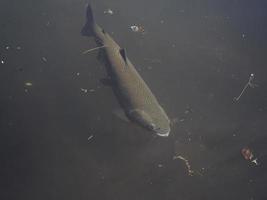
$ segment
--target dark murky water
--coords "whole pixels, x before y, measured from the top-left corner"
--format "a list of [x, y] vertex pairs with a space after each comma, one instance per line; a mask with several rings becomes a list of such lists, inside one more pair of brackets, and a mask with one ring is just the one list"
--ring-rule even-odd
[[[135, 126], [116, 117], [113, 113], [119, 106], [110, 88], [101, 84], [99, 80], [105, 77], [105, 69], [97, 59], [97, 51], [82, 55], [83, 51], [97, 46], [92, 39], [80, 36], [80, 30], [84, 22], [85, 0], [8, 1], [2, 0], [0, 4], [0, 59], [0, 136], [0, 169], [1, 199], [108, 199], [112, 200], [127, 199], [179, 199], [186, 200], [228, 199], [267, 200], [266, 186], [267, 182], [267, 152], [266, 148], [267, 138], [267, 71], [266, 67], [267, 33], [267, 3], [263, 1], [232, 0], [222, 1], [206, 0], [199, 2], [184, 0], [110, 1], [102, 0], [91, 2], [98, 23], [110, 33], [121, 46], [127, 49], [128, 55], [163, 106], [168, 114], [175, 121], [169, 138], [156, 137]], [[232, 100], [239, 94], [247, 82], [251, 73], [255, 74], [254, 82], [259, 86], [247, 89], [237, 103]], [[258, 159], [258, 166], [242, 157], [240, 150], [245, 147], [249, 147]], [[143, 26], [146, 34], [132, 32], [130, 26], [135, 24]], [[180, 156], [187, 159], [194, 173], [190, 177], [185, 162], [174, 157]], [[103, 13], [109, 8], [113, 10], [113, 15]]]

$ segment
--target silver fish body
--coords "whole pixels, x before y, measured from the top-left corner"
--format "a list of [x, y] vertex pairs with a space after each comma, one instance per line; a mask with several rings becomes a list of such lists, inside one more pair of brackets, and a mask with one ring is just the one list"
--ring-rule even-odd
[[116, 95], [126, 115], [130, 120], [155, 133], [160, 136], [168, 136], [170, 132], [170, 121], [167, 115], [147, 85], [128, 58], [124, 49], [123, 49], [115, 42], [111, 36], [95, 23], [93, 18], [92, 11], [90, 5], [88, 5], [87, 10], [87, 21], [82, 31], [82, 35], [87, 36], [94, 36], [98, 44], [105, 46], [104, 50], [107, 63], [107, 69], [109, 74], [113, 81], [113, 88]]

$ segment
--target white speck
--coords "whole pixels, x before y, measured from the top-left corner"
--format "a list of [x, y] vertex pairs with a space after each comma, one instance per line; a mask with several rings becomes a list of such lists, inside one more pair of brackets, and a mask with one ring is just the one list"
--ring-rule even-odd
[[87, 89], [83, 88], [81, 88], [81, 91], [85, 93], [89, 92], [88, 91]]
[[45, 62], [47, 62], [47, 59], [44, 57], [42, 57], [42, 60]]
[[31, 86], [34, 85], [30, 82], [27, 82], [26, 81], [25, 86]]
[[5, 49], [8, 50], [11, 48], [8, 46], [6, 46]]
[[78, 76], [81, 74], [78, 72], [75, 74]]
[[16, 47], [17, 50], [21, 50], [21, 47], [19, 46]]
[[89, 141], [95, 136], [91, 135], [88, 137], [88, 141]]
[[162, 164], [158, 164], [158, 167], [161, 168], [164, 166]]
[[1, 60], [1, 64], [4, 64], [5, 63], [4, 60]]
[[139, 31], [139, 27], [135, 25], [133, 25], [131, 26], [130, 27], [133, 32], [138, 32]]
[[246, 36], [243, 32], [242, 37], [243, 38], [247, 37]]
[[90, 89], [89, 92], [95, 92], [95, 90], [94, 89]]
[[113, 15], [114, 13], [110, 8], [106, 10], [105, 9], [104, 14], [106, 14]]
[[256, 164], [254, 165], [259, 165], [258, 160], [257, 162], [257, 158], [251, 161], [251, 162]]

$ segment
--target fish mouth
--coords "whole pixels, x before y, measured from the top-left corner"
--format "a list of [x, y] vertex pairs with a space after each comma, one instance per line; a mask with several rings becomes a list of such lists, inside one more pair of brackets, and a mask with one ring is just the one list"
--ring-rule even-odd
[[170, 128], [166, 129], [161, 129], [156, 131], [156, 134], [161, 137], [168, 137], [170, 133]]

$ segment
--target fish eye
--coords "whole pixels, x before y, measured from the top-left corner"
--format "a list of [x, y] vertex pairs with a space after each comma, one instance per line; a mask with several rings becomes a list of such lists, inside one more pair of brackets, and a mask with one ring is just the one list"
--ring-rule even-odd
[[152, 123], [148, 125], [149, 129], [156, 130], [157, 129], [155, 124], [153, 123]]

